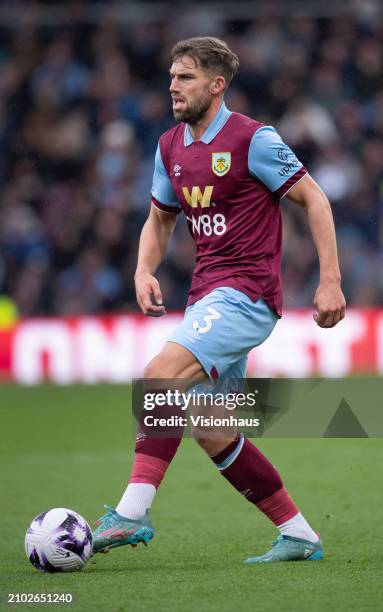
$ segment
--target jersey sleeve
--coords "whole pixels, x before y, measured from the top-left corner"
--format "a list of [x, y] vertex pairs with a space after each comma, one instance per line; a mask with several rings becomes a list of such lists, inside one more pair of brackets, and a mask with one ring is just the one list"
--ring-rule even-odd
[[271, 192], [280, 197], [284, 196], [294, 184], [300, 180], [307, 173], [306, 169], [286, 143], [285, 144], [277, 131], [271, 126], [263, 126], [257, 130], [253, 136], [249, 147], [248, 160], [248, 165], [250, 174], [261, 181]]
[[164, 212], [169, 212], [178, 214], [181, 210], [181, 206], [177, 199], [169, 177], [162, 160], [160, 148], [158, 144], [156, 152], [154, 168], [153, 181], [151, 192], [152, 198], [152, 204]]

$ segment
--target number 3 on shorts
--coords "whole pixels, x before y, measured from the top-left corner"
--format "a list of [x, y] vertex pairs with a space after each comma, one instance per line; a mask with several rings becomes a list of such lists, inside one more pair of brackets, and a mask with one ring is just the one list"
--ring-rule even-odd
[[193, 322], [193, 329], [199, 333], [205, 333], [209, 331], [212, 327], [212, 321], [221, 318], [221, 314], [213, 307], [209, 306], [207, 308], [208, 315], [207, 313], [203, 318], [203, 319], [206, 324], [204, 327], [200, 327], [199, 321], [195, 320]]

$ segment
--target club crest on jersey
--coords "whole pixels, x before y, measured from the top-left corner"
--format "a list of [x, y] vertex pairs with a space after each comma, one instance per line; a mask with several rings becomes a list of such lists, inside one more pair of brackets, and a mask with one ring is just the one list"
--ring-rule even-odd
[[231, 164], [231, 152], [219, 152], [217, 153], [212, 153], [212, 169], [215, 175], [220, 176], [224, 176], [230, 170]]

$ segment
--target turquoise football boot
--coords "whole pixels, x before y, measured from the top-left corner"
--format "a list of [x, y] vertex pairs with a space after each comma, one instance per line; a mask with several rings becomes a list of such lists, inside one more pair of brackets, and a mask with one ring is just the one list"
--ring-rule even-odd
[[154, 535], [154, 531], [148, 510], [142, 518], [134, 520], [123, 517], [112, 508], [105, 506], [109, 511], [96, 522], [96, 528], [93, 533], [93, 554], [98, 552], [105, 553], [111, 549], [125, 545], [130, 545], [134, 547], [141, 542], [146, 546]]
[[311, 561], [323, 559], [323, 547], [320, 540], [314, 543], [303, 539], [287, 536], [280, 535], [273, 543], [271, 548], [268, 552], [261, 556], [250, 557], [244, 562], [248, 564], [281, 562], [290, 561], [309, 560]]

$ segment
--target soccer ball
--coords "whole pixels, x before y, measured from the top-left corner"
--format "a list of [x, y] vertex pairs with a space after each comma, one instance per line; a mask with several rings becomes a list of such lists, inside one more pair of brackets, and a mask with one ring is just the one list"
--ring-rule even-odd
[[34, 518], [26, 533], [25, 540], [25, 548], [26, 554], [34, 567], [40, 571], [49, 572], [73, 571], [81, 569], [92, 554], [92, 532], [86, 520], [76, 512], [65, 508], [56, 508], [42, 513]]

